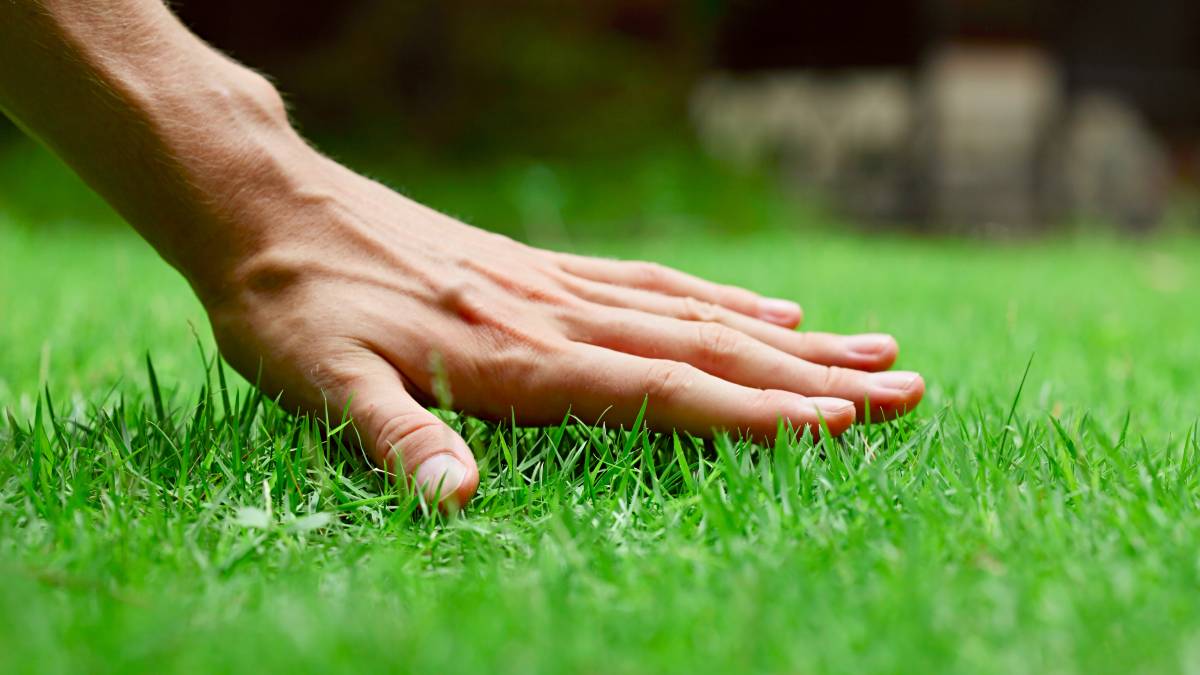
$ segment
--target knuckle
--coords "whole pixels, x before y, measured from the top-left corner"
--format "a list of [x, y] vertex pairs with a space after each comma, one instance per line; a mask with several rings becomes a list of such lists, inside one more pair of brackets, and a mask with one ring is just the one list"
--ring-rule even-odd
[[696, 382], [698, 371], [690, 365], [680, 362], [662, 360], [654, 363], [647, 373], [647, 380], [645, 384], [645, 391], [651, 400], [660, 403], [676, 400]]
[[581, 301], [574, 295], [564, 288], [555, 288], [549, 285], [542, 286], [529, 286], [520, 290], [520, 295], [526, 299], [542, 306], [552, 312], [560, 311], [566, 309], [576, 309], [581, 305]]
[[714, 304], [697, 299], [693, 297], [684, 297], [681, 302], [681, 306], [680, 317], [687, 321], [708, 322], [715, 322], [719, 321], [722, 315], [719, 308]]
[[541, 382], [556, 371], [555, 365], [565, 363], [570, 351], [570, 342], [552, 337], [514, 336], [510, 339], [494, 342], [486, 354], [476, 365], [476, 382], [493, 391], [504, 391], [510, 396], [526, 395], [541, 389]]
[[485, 305], [481, 300], [479, 289], [473, 284], [465, 282], [452, 284], [441, 290], [438, 299], [443, 307], [461, 317], [475, 323], [477, 316]]
[[775, 418], [783, 417], [791, 419], [796, 396], [776, 389], [758, 390], [753, 396], [751, 403], [751, 408], [762, 413], [765, 418], [770, 418], [773, 422]]
[[632, 268], [636, 285], [652, 288], [660, 288], [666, 285], [669, 275], [668, 270], [663, 266], [657, 263], [649, 262], [634, 262]]
[[849, 380], [853, 371], [848, 369], [836, 366], [827, 366], [822, 368], [819, 378], [819, 387], [822, 392], [835, 392], [841, 390]]
[[570, 302], [553, 310], [551, 316], [560, 328], [560, 334], [571, 339], [587, 341], [597, 340], [602, 341], [615, 332], [620, 333], [624, 331], [627, 325], [620, 313], [601, 305], [596, 305], [586, 301]]
[[421, 439], [437, 429], [442, 424], [431, 415], [423, 411], [413, 411], [399, 414], [385, 420], [380, 427], [375, 444], [378, 453], [388, 467], [395, 461], [405, 462], [407, 457], [411, 456], [416, 448], [420, 446]]
[[601, 320], [595, 307], [583, 300], [572, 296], [565, 299], [561, 302], [547, 307], [547, 316], [560, 327], [568, 331], [583, 331], [593, 326], [596, 322]]
[[727, 363], [738, 356], [742, 343], [741, 336], [736, 331], [721, 324], [708, 322], [698, 324], [696, 338], [696, 355], [705, 364], [719, 366]]

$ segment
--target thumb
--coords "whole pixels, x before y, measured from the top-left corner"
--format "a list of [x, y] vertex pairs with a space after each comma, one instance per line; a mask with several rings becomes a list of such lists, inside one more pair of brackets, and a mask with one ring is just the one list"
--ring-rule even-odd
[[351, 381], [345, 399], [349, 401], [349, 411], [373, 461], [396, 474], [405, 476], [424, 493], [429, 502], [455, 508], [465, 505], [476, 492], [479, 478], [477, 465], [469, 448], [461, 437], [414, 399], [405, 389], [403, 381], [391, 364], [380, 361]]

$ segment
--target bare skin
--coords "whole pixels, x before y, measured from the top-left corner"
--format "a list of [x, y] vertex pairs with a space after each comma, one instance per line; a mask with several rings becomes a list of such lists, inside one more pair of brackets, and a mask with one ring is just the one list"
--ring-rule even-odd
[[0, 0], [0, 108], [65, 159], [189, 280], [208, 311], [222, 354], [239, 371], [299, 411], [349, 410], [371, 460], [421, 485], [431, 499], [464, 505], [478, 489], [478, 469], [466, 443], [428, 411], [438, 377], [448, 384], [455, 409], [486, 418], [512, 418], [527, 424], [558, 423], [568, 410], [583, 420], [629, 424], [648, 397], [647, 422], [652, 428], [710, 435], [716, 428], [772, 438], [780, 421], [811, 431], [823, 421], [835, 435], [844, 431], [871, 406], [874, 419], [895, 417], [914, 408], [925, 387], [917, 373], [890, 371], [898, 346], [887, 334], [844, 336], [794, 331], [802, 319], [799, 305], [706, 281], [649, 263], [612, 261], [543, 251], [470, 226], [429, 209], [318, 154], [291, 129], [278, 94], [266, 80], [219, 55], [185, 30], [157, 0]]

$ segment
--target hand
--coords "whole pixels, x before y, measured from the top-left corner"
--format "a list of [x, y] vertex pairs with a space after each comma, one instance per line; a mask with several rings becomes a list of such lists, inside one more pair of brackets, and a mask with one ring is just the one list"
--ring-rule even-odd
[[182, 26], [159, 0], [119, 0], [98, 14], [87, 0], [0, 2], [0, 108], [48, 144], [188, 278], [208, 310], [222, 353], [241, 373], [297, 408], [317, 412], [348, 408], [374, 462], [413, 479], [433, 498], [464, 504], [478, 487], [478, 470], [466, 444], [426, 409], [442, 375], [457, 408], [475, 415], [534, 424], [559, 422], [568, 410], [584, 420], [629, 425], [647, 398], [647, 422], [653, 428], [705, 435], [718, 428], [770, 439], [780, 420], [810, 431], [823, 421], [834, 434], [845, 430], [870, 400], [873, 418], [893, 417], [917, 405], [925, 385], [915, 373], [882, 372], [896, 359], [896, 342], [884, 335], [840, 336], [792, 331], [801, 319], [799, 307], [642, 263], [623, 263], [545, 252], [455, 222], [317, 155], [289, 125], [282, 99], [268, 81], [210, 49]]
[[298, 197], [275, 198], [238, 228], [274, 233], [263, 247], [233, 266], [217, 293], [203, 297], [222, 351], [237, 370], [298, 408], [312, 411], [349, 409], [374, 462], [414, 479], [431, 496], [463, 504], [476, 492], [479, 471], [465, 442], [427, 410], [443, 376], [455, 408], [476, 416], [537, 425], [558, 423], [568, 411], [584, 421], [630, 425], [648, 396], [646, 420], [651, 428], [709, 435], [715, 427], [771, 439], [781, 418], [796, 428], [815, 429], [823, 419], [834, 435], [846, 430], [869, 399], [873, 419], [890, 418], [912, 409], [921, 399], [925, 384], [915, 372], [883, 372], [893, 364], [898, 348], [891, 336], [797, 333], [801, 308], [787, 301], [765, 299], [743, 289], [717, 285], [650, 263], [612, 261], [543, 251], [463, 224], [411, 201], [332, 162], [315, 156]]

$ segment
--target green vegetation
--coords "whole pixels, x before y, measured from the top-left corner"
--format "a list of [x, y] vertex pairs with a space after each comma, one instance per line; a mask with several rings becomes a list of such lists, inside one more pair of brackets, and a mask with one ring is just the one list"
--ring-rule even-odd
[[[0, 522], [0, 670], [40, 672], [326, 671], [499, 672], [775, 671], [796, 672], [1154, 672], [1194, 670], [1200, 663], [1200, 509], [1200, 388], [1199, 243], [1182, 239], [994, 244], [870, 237], [786, 221], [795, 214], [758, 193], [716, 199], [700, 186], [701, 203], [648, 209], [640, 237], [567, 237], [567, 245], [595, 253], [655, 259], [707, 276], [802, 300], [812, 330], [891, 330], [903, 344], [902, 367], [922, 370], [931, 386], [920, 412], [903, 422], [860, 428], [839, 441], [782, 439], [769, 449], [724, 439], [709, 443], [578, 425], [538, 430], [461, 421], [486, 473], [476, 503], [452, 521], [415, 517], [421, 507], [368, 470], [340, 433], [285, 416], [204, 360], [213, 354], [203, 314], [183, 282], [129, 231], [0, 218]], [[661, 218], [678, 207], [700, 234], [655, 236]], [[720, 219], [752, 212], [768, 226], [737, 236], [722, 231]], [[447, 209], [451, 190], [430, 183], [421, 189]], [[534, 174], [527, 189], [534, 204], [551, 174]], [[471, 205], [468, 216], [487, 225], [486, 208]], [[690, 173], [647, 172], [648, 194], [660, 177]]]

